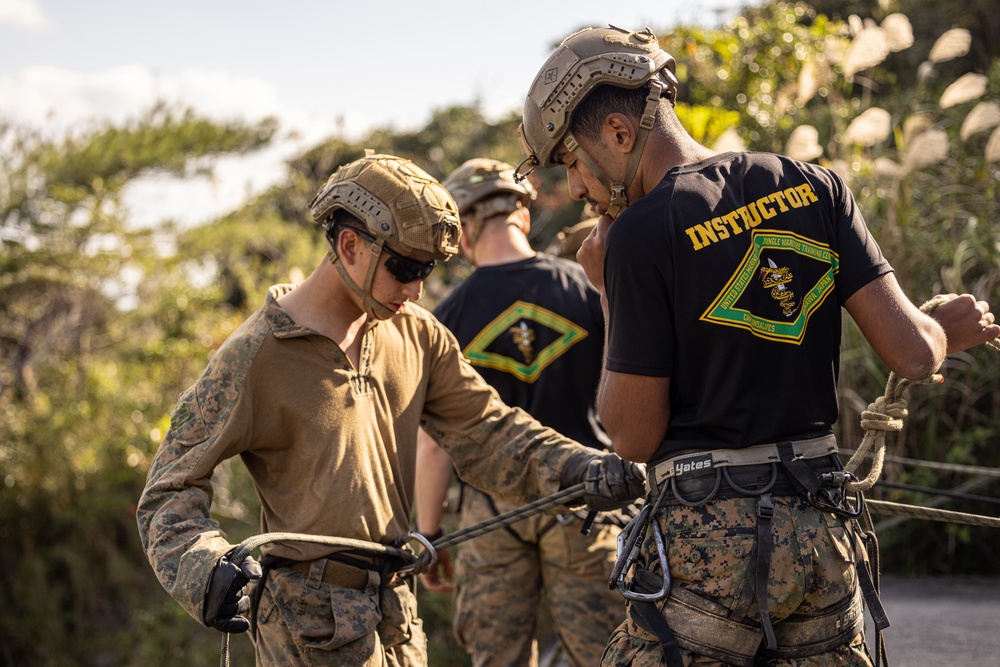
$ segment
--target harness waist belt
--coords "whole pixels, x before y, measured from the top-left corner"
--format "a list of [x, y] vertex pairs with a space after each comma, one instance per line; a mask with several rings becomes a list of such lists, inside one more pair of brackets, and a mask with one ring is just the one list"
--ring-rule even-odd
[[[847, 643], [864, 629], [864, 615], [862, 598], [859, 590], [832, 607], [809, 617], [791, 616], [775, 623], [773, 628], [777, 638], [777, 648], [769, 650], [762, 648], [762, 628], [750, 618], [731, 618], [732, 612], [721, 605], [678, 586], [674, 586], [665, 602], [656, 613], [660, 613], [668, 623], [679, 645], [688, 650], [740, 667], [752, 667], [758, 654], [772, 658], [799, 659], [821, 654]], [[640, 590], [655, 589], [659, 584], [659, 576], [645, 570], [637, 570], [633, 586]], [[634, 615], [636, 603], [631, 603], [629, 611], [635, 624], [646, 630], [651, 631], [642, 620]]]
[[[647, 491], [653, 492], [665, 481], [675, 478], [681, 479], [686, 475], [701, 473], [719, 468], [758, 465], [771, 463], [778, 464], [780, 459], [777, 443], [768, 443], [739, 449], [718, 449], [684, 453], [647, 467]], [[832, 433], [821, 437], [791, 441], [793, 451], [795, 458], [804, 460], [824, 457], [838, 452], [836, 438]]]

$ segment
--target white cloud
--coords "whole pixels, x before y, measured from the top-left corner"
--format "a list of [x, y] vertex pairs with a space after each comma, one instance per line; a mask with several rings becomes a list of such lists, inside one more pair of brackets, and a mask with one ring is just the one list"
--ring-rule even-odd
[[170, 218], [184, 226], [210, 222], [240, 207], [254, 195], [283, 180], [286, 174], [284, 161], [305, 149], [300, 142], [279, 140], [273, 146], [249, 155], [227, 156], [215, 161], [213, 175], [183, 178], [162, 174], [137, 179], [129, 183], [123, 192], [123, 202], [129, 210], [129, 223], [137, 227], [148, 227]]
[[[179, 178], [160, 174], [136, 180], [122, 193], [133, 225], [148, 226], [168, 218], [187, 224], [206, 222], [239, 207], [249, 197], [280, 181], [285, 175], [284, 161], [336, 131], [333, 119], [320, 119], [283, 105], [273, 85], [259, 78], [234, 76], [221, 69], [188, 71], [176, 76], [159, 76], [139, 65], [123, 65], [108, 70], [86, 73], [51, 67], [29, 67], [14, 75], [0, 76], [0, 92], [4, 116], [56, 137], [96, 122], [122, 123], [141, 114], [158, 101], [194, 108], [199, 114], [222, 122], [238, 119], [253, 121], [274, 115], [280, 122], [279, 136], [271, 147], [251, 155], [223, 157], [214, 163], [214, 177]], [[297, 139], [286, 138], [290, 131], [297, 132]]]
[[45, 28], [49, 26], [49, 22], [41, 10], [36, 0], [0, 0], [0, 24], [9, 24], [32, 28]]
[[0, 97], [5, 115], [16, 121], [57, 132], [84, 122], [103, 120], [120, 123], [148, 109], [157, 101], [192, 107], [205, 116], [218, 120], [244, 119], [255, 120], [268, 116], [277, 116], [285, 129], [295, 129], [310, 135], [332, 131], [333, 127], [323, 128], [304, 114], [283, 105], [273, 85], [261, 79], [234, 76], [223, 70], [192, 70], [173, 76], [158, 76], [147, 68], [137, 65], [123, 65], [102, 71], [82, 73], [62, 68], [39, 66], [28, 67], [13, 75], [0, 76]]

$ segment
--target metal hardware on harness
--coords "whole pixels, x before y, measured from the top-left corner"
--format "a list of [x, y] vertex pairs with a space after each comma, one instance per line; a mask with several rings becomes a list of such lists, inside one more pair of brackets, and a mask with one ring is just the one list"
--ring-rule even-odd
[[[628, 600], [639, 602], [651, 602], [660, 600], [668, 595], [671, 585], [667, 553], [663, 535], [655, 515], [665, 497], [666, 486], [653, 504], [648, 499], [639, 512], [620, 532], [617, 539], [617, 558], [608, 584], [609, 588], [616, 588]], [[655, 545], [664, 580], [660, 592], [649, 594], [641, 594], [628, 590], [624, 577], [632, 568], [637, 560], [642, 540], [650, 523], [653, 525], [653, 533]]]
[[865, 501], [863, 493], [859, 490], [854, 492], [854, 509], [850, 509], [851, 507], [842, 491], [849, 482], [857, 479], [852, 473], [845, 471], [832, 471], [834, 472], [823, 473], [818, 476], [822, 486], [816, 493], [808, 492], [806, 496], [808, 501], [817, 509], [830, 512], [842, 517], [853, 519], [861, 516], [864, 511]]
[[[620, 580], [624, 578], [626, 572], [631, 568], [638, 553], [638, 545], [645, 532], [645, 526], [651, 515], [651, 506], [647, 503], [635, 518], [627, 524], [617, 536], [617, 547], [616, 560], [608, 584], [608, 588], [615, 588]], [[622, 558], [625, 553], [629, 554], [627, 558]]]
[[[428, 538], [420, 533], [410, 531], [402, 542], [417, 541], [429, 555], [429, 559], [427, 562], [427, 566], [433, 565], [437, 560], [437, 551]], [[399, 568], [394, 574], [396, 577], [404, 577], [416, 572], [419, 561], [414, 561]]]
[[663, 583], [659, 591], [649, 594], [637, 593], [628, 589], [625, 580], [625, 575], [633, 566], [637, 556], [639, 547], [638, 540], [634, 544], [617, 576], [616, 587], [620, 594], [627, 600], [638, 602], [655, 602], [663, 599], [669, 594], [671, 583], [665, 543], [663, 537], [662, 531], [656, 519], [652, 516], [651, 523], [655, 545], [663, 576]]

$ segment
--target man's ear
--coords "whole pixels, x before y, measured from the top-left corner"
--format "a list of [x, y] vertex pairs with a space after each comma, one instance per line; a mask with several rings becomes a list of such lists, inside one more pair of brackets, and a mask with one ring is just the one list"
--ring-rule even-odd
[[520, 226], [522, 231], [526, 236], [530, 236], [531, 225], [529, 209], [526, 206], [519, 204], [516, 213], [519, 214], [521, 221]]
[[626, 154], [631, 152], [635, 144], [637, 128], [635, 122], [626, 115], [619, 112], [614, 112], [606, 116], [602, 129], [602, 139], [605, 145]]
[[362, 239], [349, 228], [343, 228], [337, 232], [335, 248], [336, 254], [345, 265], [355, 263], [361, 246]]
[[472, 261], [471, 259], [473, 252], [471, 230], [473, 226], [469, 223], [462, 224], [462, 233], [459, 240], [460, 250], [463, 256]]

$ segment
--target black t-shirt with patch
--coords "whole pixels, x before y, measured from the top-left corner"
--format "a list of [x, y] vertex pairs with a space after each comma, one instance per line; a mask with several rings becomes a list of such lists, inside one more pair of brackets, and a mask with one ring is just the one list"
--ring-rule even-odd
[[699, 163], [670, 170], [658, 187], [628, 208], [609, 228], [604, 269], [610, 308], [608, 369], [617, 372], [670, 378], [670, 421], [667, 436], [654, 461], [679, 450], [745, 446], [828, 431], [838, 415], [836, 390], [841, 336], [841, 306], [857, 289], [892, 270], [868, 230], [853, 197], [840, 178], [827, 169], [775, 155], [749, 152], [721, 154]]
[[603, 353], [604, 323], [599, 294], [589, 282], [583, 269], [574, 262], [539, 253], [533, 258], [501, 265], [479, 267], [434, 310], [435, 316], [453, 332], [468, 359], [508, 405], [521, 407], [541, 423], [587, 446], [608, 450], [610, 441], [597, 421], [595, 403]]

